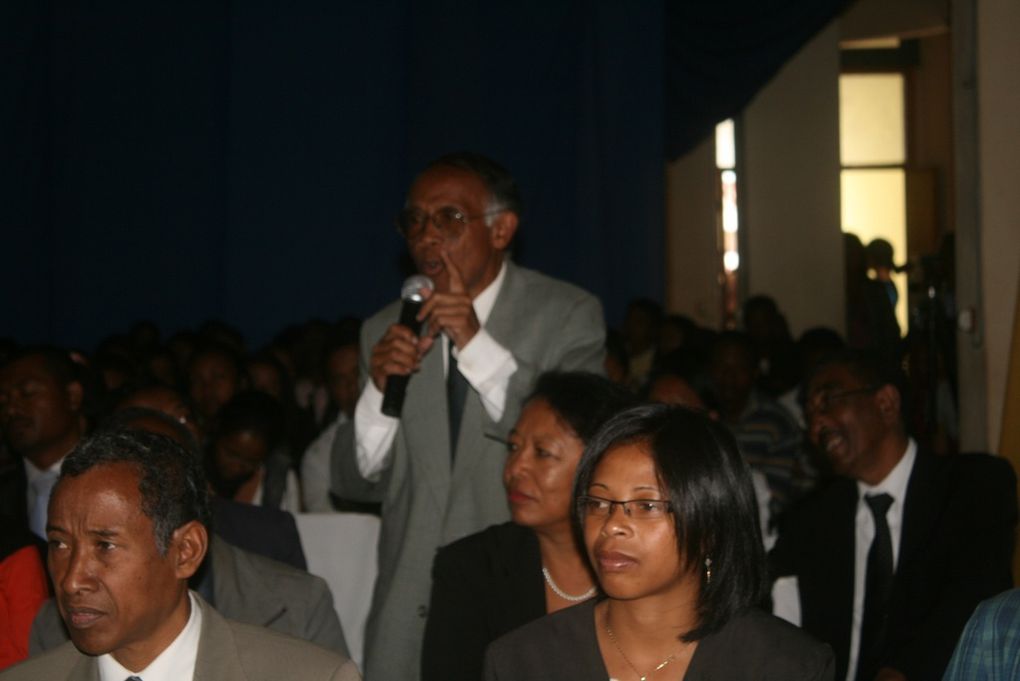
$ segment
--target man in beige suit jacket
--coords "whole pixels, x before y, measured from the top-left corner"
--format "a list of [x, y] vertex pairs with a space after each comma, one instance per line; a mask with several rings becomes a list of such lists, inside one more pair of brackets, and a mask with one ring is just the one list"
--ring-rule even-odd
[[200, 461], [166, 436], [135, 430], [106, 430], [80, 443], [65, 461], [51, 498], [47, 526], [49, 568], [60, 612], [72, 641], [0, 674], [0, 680], [140, 681], [268, 681], [280, 678], [355, 681], [361, 679], [352, 661], [318, 646], [271, 631], [226, 620], [187, 587], [187, 581], [199, 567], [208, 547], [208, 499]]

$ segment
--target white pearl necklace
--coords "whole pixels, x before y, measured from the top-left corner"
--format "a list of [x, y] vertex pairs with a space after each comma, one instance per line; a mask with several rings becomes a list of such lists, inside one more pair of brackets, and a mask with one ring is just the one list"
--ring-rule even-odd
[[572, 595], [565, 592], [554, 582], [547, 568], [543, 565], [542, 572], [546, 582], [550, 588], [556, 595], [565, 600], [572, 602], [580, 602], [589, 599], [595, 595], [597, 591], [596, 587], [592, 586], [589, 590], [579, 595]]

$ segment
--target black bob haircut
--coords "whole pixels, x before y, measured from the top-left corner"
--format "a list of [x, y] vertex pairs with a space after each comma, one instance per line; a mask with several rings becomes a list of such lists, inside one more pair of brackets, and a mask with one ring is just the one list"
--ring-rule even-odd
[[[652, 457], [663, 493], [670, 500], [678, 551], [683, 568], [701, 577], [697, 603], [697, 625], [680, 637], [685, 641], [696, 641], [720, 629], [739, 611], [762, 603], [766, 590], [765, 558], [758, 518], [757, 504], [749, 471], [732, 436], [726, 428], [703, 414], [685, 408], [660, 404], [650, 404], [631, 408], [612, 417], [588, 444], [579, 463], [575, 479], [574, 497], [587, 494], [598, 464], [608, 452], [617, 447], [632, 444], [641, 444]], [[573, 510], [574, 525], [583, 546], [584, 512], [575, 504]], [[711, 579], [706, 579], [705, 560], [711, 559]]]
[[109, 428], [100, 430], [92, 436], [81, 441], [67, 457], [62, 465], [59, 483], [66, 479], [77, 477], [97, 467], [122, 463], [133, 465], [140, 472], [139, 487], [143, 511], [153, 522], [156, 545], [161, 555], [165, 555], [174, 531], [188, 522], [195, 520], [210, 527], [210, 509], [205, 476], [198, 457], [167, 436], [133, 428]]
[[554, 372], [543, 373], [538, 379], [535, 387], [526, 400], [525, 405], [537, 400], [544, 401], [583, 443], [588, 443], [602, 425], [617, 412], [636, 404], [636, 399], [629, 391], [606, 378], [590, 372]]
[[521, 216], [523, 203], [518, 185], [508, 170], [492, 159], [476, 152], [461, 151], [447, 154], [435, 159], [426, 166], [425, 171], [438, 167], [451, 167], [470, 172], [482, 180], [491, 195], [492, 201], [496, 206]]

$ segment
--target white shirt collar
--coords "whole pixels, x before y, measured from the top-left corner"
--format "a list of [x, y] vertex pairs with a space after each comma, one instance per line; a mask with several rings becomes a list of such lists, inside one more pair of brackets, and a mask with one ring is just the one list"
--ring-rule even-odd
[[145, 681], [189, 681], [193, 679], [199, 644], [202, 622], [201, 609], [194, 594], [189, 590], [190, 615], [186, 625], [170, 645], [165, 649], [144, 669], [137, 672], [132, 672], [121, 665], [109, 654], [100, 655], [97, 659], [100, 681], [124, 681], [133, 675]]
[[917, 452], [917, 444], [912, 438], [908, 438], [908, 442], [906, 450], [898, 463], [883, 480], [876, 485], [872, 486], [861, 481], [857, 482], [859, 493], [861, 497], [884, 493], [888, 494], [893, 497], [894, 501], [902, 504], [905, 498], [910, 476]]
[[475, 313], [480, 325], [484, 326], [493, 308], [506, 274], [507, 266], [505, 256], [504, 260], [496, 277], [485, 289], [476, 296], [472, 302]]
[[42, 476], [50, 473], [59, 474], [61, 466], [66, 456], [66, 454], [49, 467], [45, 469], [41, 469], [37, 467], [30, 461], [26, 458], [23, 459], [27, 479], [29, 483]]

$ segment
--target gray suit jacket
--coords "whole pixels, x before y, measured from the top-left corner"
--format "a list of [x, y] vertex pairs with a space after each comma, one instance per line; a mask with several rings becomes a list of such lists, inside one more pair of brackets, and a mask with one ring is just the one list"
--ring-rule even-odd
[[[193, 681], [277, 681], [281, 679], [327, 681], [358, 681], [360, 676], [353, 662], [342, 656], [306, 642], [262, 628], [229, 621], [198, 597], [203, 620]], [[68, 641], [59, 647], [40, 656], [32, 658], [0, 674], [0, 681], [99, 681], [98, 665], [95, 657], [82, 654]]]
[[[378, 483], [367, 482], [357, 469], [353, 425], [338, 431], [333, 450], [333, 491], [340, 497], [382, 501], [382, 520], [378, 550], [378, 575], [366, 631], [365, 672], [371, 681], [414, 681], [420, 674], [420, 651], [429, 598], [431, 565], [438, 547], [510, 518], [501, 481], [507, 433], [519, 416], [520, 406], [540, 373], [551, 369], [602, 371], [605, 331], [601, 305], [593, 296], [574, 286], [508, 263], [506, 276], [485, 327], [490, 335], [513, 354], [519, 370], [510, 378], [505, 412], [499, 423], [490, 420], [475, 390], [469, 390], [458, 441], [456, 459], [452, 469], [443, 356], [433, 348], [409, 383], [389, 466]], [[361, 378], [366, 381], [372, 348], [399, 315], [399, 300], [369, 319], [362, 328]]]
[[[237, 548], [213, 535], [209, 559], [213, 572], [213, 595], [216, 609], [229, 619], [248, 624], [264, 627], [320, 645], [347, 657], [348, 651], [342, 630], [333, 605], [332, 595], [324, 580], [292, 567]], [[30, 653], [34, 655], [61, 645], [69, 639], [53, 599], [43, 604], [33, 623], [30, 638]]]

